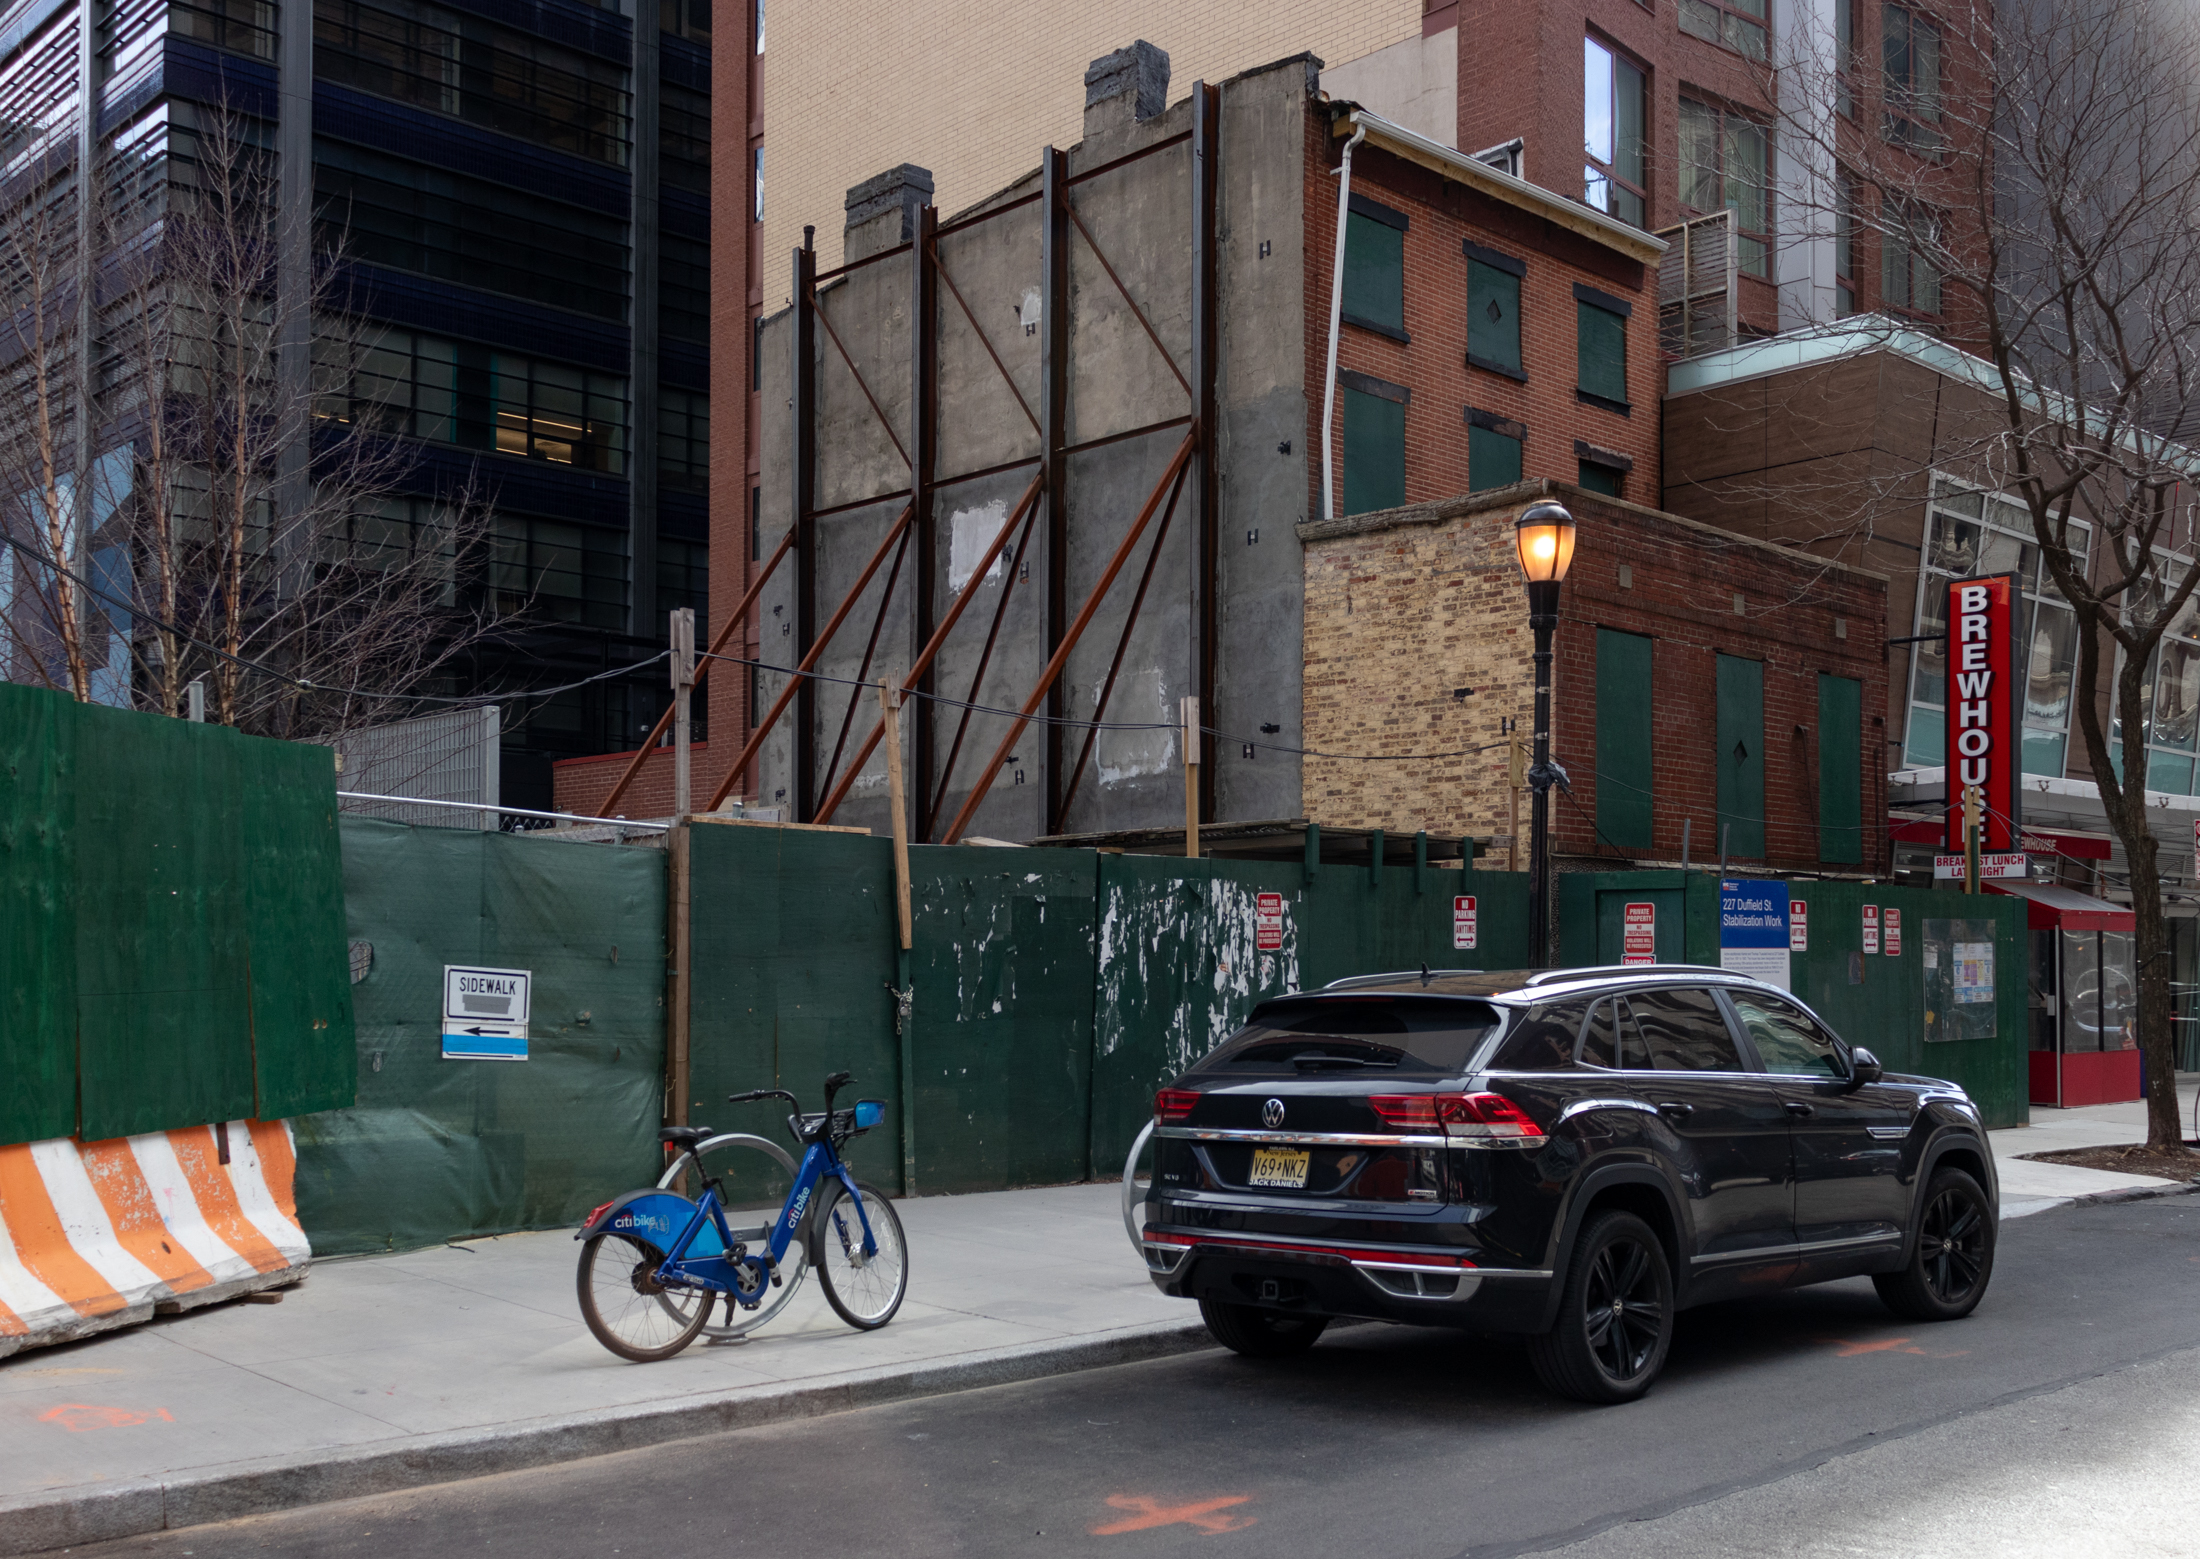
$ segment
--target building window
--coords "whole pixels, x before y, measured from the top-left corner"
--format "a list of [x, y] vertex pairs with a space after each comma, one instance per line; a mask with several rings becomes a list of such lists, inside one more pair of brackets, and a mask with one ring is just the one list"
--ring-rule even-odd
[[1765, 854], [1765, 794], [1763, 662], [1722, 654], [1716, 656], [1716, 738], [1718, 845], [1722, 855], [1761, 860]]
[[666, 82], [661, 88], [660, 117], [660, 176], [664, 183], [708, 195], [709, 189], [710, 141], [710, 100], [707, 94]]
[[1836, 317], [1848, 317], [1858, 312], [1855, 262], [1857, 215], [1860, 192], [1853, 177], [1844, 170], [1836, 173], [1834, 225]]
[[494, 351], [490, 356], [490, 396], [494, 411], [494, 446], [498, 451], [609, 474], [623, 473], [626, 423], [625, 380], [572, 367]]
[[1468, 427], [1469, 491], [1482, 491], [1511, 485], [1523, 480], [1523, 459], [1526, 430], [1523, 424], [1494, 413], [1468, 408], [1466, 412]]
[[355, 263], [384, 266], [625, 323], [629, 275], [626, 220], [353, 144], [325, 139], [316, 142], [314, 177], [319, 236]]
[[674, 35], [707, 49], [712, 40], [711, 0], [660, 0], [660, 32]]
[[1577, 459], [1578, 485], [1589, 491], [1616, 498], [1622, 496], [1626, 474], [1632, 470], [1633, 460], [1629, 456], [1576, 439], [1573, 451]]
[[[2064, 775], [2078, 642], [2073, 617], [2036, 552], [2029, 513], [2021, 505], [1935, 478], [1913, 630], [1914, 635], [1943, 635], [1948, 581], [2001, 573], [2014, 574], [2022, 591], [2020, 646], [2026, 644], [2022, 747], [2023, 771], [2057, 777]], [[1946, 660], [1944, 640], [1914, 643], [1904, 764], [1913, 768], [1944, 765]], [[2073, 519], [2073, 547], [2082, 564], [2089, 544], [2089, 526]]]
[[1621, 471], [1593, 460], [1583, 459], [1578, 461], [1577, 485], [1587, 491], [1617, 498], [1621, 496], [1624, 477]]
[[1882, 6], [1883, 76], [1884, 107], [1883, 134], [1888, 141], [1928, 156], [1937, 152], [1941, 145], [1941, 35], [1936, 25], [1921, 13], [1899, 5]]
[[676, 339], [707, 344], [710, 286], [708, 242], [660, 230], [659, 241], [659, 326], [663, 335]]
[[708, 548], [705, 542], [675, 539], [660, 535], [658, 543], [657, 582], [658, 606], [661, 614], [686, 607], [695, 610], [699, 628], [707, 622], [708, 604]]
[[332, 0], [313, 9], [315, 74], [321, 78], [456, 117], [575, 155], [622, 166], [626, 164], [631, 128], [625, 70], [621, 66], [512, 29], [497, 26], [416, 0]]
[[1863, 741], [1861, 683], [1856, 679], [1821, 673], [1817, 679], [1818, 803], [1818, 853], [1824, 863], [1859, 864], [1863, 863], [1862, 782]]
[[[2142, 715], [2148, 751], [2146, 789], [2183, 795], [2195, 793], [2196, 736], [2200, 736], [2200, 601], [2189, 601], [2165, 627], [2146, 681]], [[2151, 580], [2134, 594], [2133, 608], [2149, 607], [2182, 584], [2182, 569], [2164, 565], [2158, 584]], [[2122, 732], [2120, 721], [2112, 721], [2110, 746], [2121, 774]]]
[[752, 562], [761, 560], [761, 486], [752, 486], [749, 524], [750, 558]]
[[1915, 313], [1936, 316], [1942, 313], [1941, 273], [1935, 259], [1940, 245], [1940, 225], [1938, 217], [1913, 209], [1896, 211], [1895, 220], [1885, 223], [1879, 236], [1882, 259], [1882, 301], [1887, 306]]
[[1340, 370], [1338, 376], [1342, 408], [1343, 476], [1342, 487], [1343, 513], [1348, 515], [1396, 507], [1405, 503], [1405, 415], [1409, 390], [1366, 375]]
[[755, 54], [761, 56], [765, 53], [766, 21], [766, 0], [755, 0], [753, 33]]
[[753, 221], [759, 223], [764, 220], [765, 204], [765, 150], [761, 145], [753, 149], [752, 158], [753, 200]]
[[262, 0], [173, 0], [167, 7], [170, 30], [179, 35], [193, 38], [226, 50], [267, 59], [275, 57], [275, 6]]
[[364, 500], [343, 519], [340, 532], [327, 538], [330, 564], [340, 561], [381, 573], [412, 568], [437, 584], [436, 604], [455, 605], [457, 528], [449, 509], [427, 498], [386, 497]]
[[1588, 205], [1638, 227], [1646, 226], [1644, 155], [1646, 116], [1645, 76], [1641, 69], [1592, 37], [1584, 43], [1585, 85], [1584, 113], [1585, 195]]
[[1739, 269], [1748, 274], [1768, 279], [1772, 215], [1770, 186], [1771, 166], [1770, 134], [1765, 126], [1732, 111], [1684, 97], [1679, 100], [1679, 145], [1680, 199], [1690, 216], [1726, 208], [1734, 213]]
[[1679, 23], [1682, 31], [1736, 51], [1753, 60], [1765, 60], [1767, 49], [1766, 0], [1679, 0]]
[[315, 376], [315, 415], [324, 422], [355, 424], [371, 430], [449, 444], [458, 443], [458, 348], [455, 342], [404, 331], [369, 329], [355, 337], [340, 330], [316, 330], [312, 345]]
[[697, 493], [707, 492], [709, 433], [707, 395], [660, 386], [658, 428], [658, 472], [661, 489]]
[[495, 519], [487, 583], [496, 612], [620, 630], [624, 628], [627, 608], [627, 560], [621, 534], [584, 525], [499, 512]]
[[1602, 840], [1621, 849], [1649, 849], [1653, 840], [1652, 743], [1652, 639], [1647, 636], [1599, 628], [1596, 639], [1596, 831]]
[[1468, 261], [1468, 364], [1524, 381], [1520, 323], [1520, 293], [1526, 266], [1519, 259], [1469, 243], [1464, 246]]
[[1345, 322], [1406, 341], [1403, 304], [1403, 242], [1408, 220], [1405, 214], [1358, 195], [1352, 195], [1348, 209], [1342, 313]]
[[1578, 400], [1626, 415], [1630, 410], [1627, 394], [1627, 321], [1632, 306], [1628, 302], [1577, 283], [1574, 288], [1577, 307]]
[[1835, 100], [1837, 112], [1853, 120], [1855, 114], [1854, 79], [1857, 64], [1855, 45], [1854, 0], [1835, 0], [1833, 25], [1836, 69]]

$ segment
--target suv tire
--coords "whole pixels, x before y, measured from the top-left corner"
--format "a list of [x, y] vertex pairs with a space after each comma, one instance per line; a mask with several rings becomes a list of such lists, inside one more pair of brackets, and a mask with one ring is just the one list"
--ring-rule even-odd
[[1645, 1393], [1661, 1371], [1669, 1349], [1675, 1311], [1673, 1280], [1664, 1247], [1651, 1227], [1637, 1216], [1616, 1210], [1592, 1215], [1575, 1240], [1552, 1329], [1529, 1339], [1530, 1358], [1539, 1380], [1552, 1392], [1596, 1405], [1632, 1401]]
[[1327, 1316], [1291, 1316], [1249, 1305], [1204, 1298], [1199, 1301], [1202, 1318], [1216, 1340], [1240, 1355], [1256, 1358], [1277, 1358], [1297, 1355], [1310, 1349], [1328, 1325]]
[[1960, 1169], [1947, 1167], [1936, 1170], [1927, 1184], [1916, 1233], [1907, 1261], [1899, 1271], [1874, 1275], [1873, 1283], [1882, 1301], [1900, 1317], [1938, 1323], [1968, 1316], [1981, 1300], [1991, 1276], [1997, 1232], [1996, 1212], [1976, 1179]]

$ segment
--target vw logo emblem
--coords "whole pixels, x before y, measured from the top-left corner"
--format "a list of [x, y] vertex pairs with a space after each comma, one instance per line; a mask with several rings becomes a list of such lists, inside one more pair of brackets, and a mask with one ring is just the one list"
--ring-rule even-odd
[[1269, 1098], [1262, 1107], [1262, 1121], [1270, 1129], [1279, 1127], [1283, 1124], [1285, 1117], [1285, 1106], [1279, 1098]]

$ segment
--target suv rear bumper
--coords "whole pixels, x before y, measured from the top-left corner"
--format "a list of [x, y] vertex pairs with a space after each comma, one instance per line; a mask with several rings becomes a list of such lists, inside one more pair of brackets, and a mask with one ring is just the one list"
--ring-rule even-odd
[[1168, 1296], [1258, 1305], [1281, 1312], [1358, 1317], [1494, 1331], [1533, 1331], [1542, 1327], [1551, 1271], [1480, 1265], [1457, 1250], [1386, 1246], [1156, 1226], [1145, 1231], [1140, 1245], [1155, 1286]]

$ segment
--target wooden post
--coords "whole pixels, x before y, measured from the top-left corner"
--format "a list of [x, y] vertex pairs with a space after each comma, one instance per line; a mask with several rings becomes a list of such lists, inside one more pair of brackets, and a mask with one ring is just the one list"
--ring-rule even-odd
[[670, 677], [675, 701], [674, 732], [674, 786], [673, 819], [676, 824], [685, 824], [691, 812], [691, 701], [695, 678], [694, 617], [693, 608], [677, 608], [669, 613]]
[[908, 826], [904, 797], [903, 757], [899, 727], [901, 696], [885, 679], [878, 684], [882, 712], [883, 738], [886, 754], [899, 939], [899, 947], [906, 952], [913, 947]]
[[1977, 786], [1966, 786], [1963, 791], [1964, 892], [1975, 895], [1979, 890], [1980, 860], [1979, 844], [1981, 788]]
[[1200, 699], [1196, 696], [1186, 696], [1181, 701], [1181, 737], [1184, 759], [1185, 785], [1185, 854], [1189, 859], [1200, 856], [1199, 835], [1200, 800], [1199, 787], [1199, 761], [1202, 737], [1200, 715]]
[[667, 933], [668, 970], [665, 1122], [669, 1125], [689, 1125], [691, 1082], [690, 1022], [690, 825], [683, 816], [666, 836], [668, 900]]

